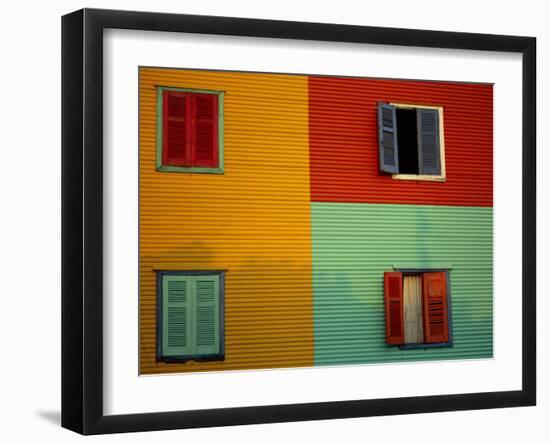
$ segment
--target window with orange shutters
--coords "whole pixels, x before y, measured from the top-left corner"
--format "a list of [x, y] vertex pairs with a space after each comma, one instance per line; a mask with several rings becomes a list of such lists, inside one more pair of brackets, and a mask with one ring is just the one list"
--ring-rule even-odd
[[401, 272], [397, 271], [384, 273], [384, 289], [386, 332], [386, 342], [391, 345], [399, 345], [403, 348], [407, 348], [452, 345], [452, 340], [450, 314], [450, 292], [448, 286], [448, 271], [413, 271]]

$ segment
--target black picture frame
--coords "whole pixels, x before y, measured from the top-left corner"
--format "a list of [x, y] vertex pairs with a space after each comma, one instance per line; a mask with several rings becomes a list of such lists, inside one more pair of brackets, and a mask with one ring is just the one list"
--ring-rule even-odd
[[[527, 37], [432, 31], [207, 16], [83, 9], [64, 16], [62, 20], [62, 426], [83, 434], [95, 434], [340, 418], [525, 406], [536, 405], [536, 60], [536, 38]], [[105, 416], [103, 410], [103, 302], [102, 295], [103, 273], [103, 147], [103, 31], [108, 28], [323, 41], [506, 52], [522, 54], [522, 197], [522, 389], [514, 391], [492, 392], [298, 404], [274, 405]]]

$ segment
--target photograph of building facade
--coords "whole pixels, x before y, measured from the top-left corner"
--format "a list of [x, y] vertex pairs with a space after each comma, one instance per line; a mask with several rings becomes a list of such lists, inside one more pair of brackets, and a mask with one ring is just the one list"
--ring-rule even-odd
[[493, 85], [487, 84], [155, 68], [142, 67], [139, 74], [140, 185], [140, 374], [146, 374], [485, 358], [493, 357]]

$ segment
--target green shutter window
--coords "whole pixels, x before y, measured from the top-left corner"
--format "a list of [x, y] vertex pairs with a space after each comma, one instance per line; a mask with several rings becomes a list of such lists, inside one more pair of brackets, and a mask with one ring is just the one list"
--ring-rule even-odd
[[178, 272], [168, 273], [159, 273], [161, 293], [161, 306], [159, 310], [163, 318], [159, 319], [159, 356], [160, 360], [177, 361], [223, 358], [222, 341], [222, 293], [223, 273]]
[[191, 289], [191, 283], [188, 276], [170, 275], [165, 275], [163, 283], [163, 333], [162, 342], [163, 355], [168, 356], [174, 356], [190, 354], [192, 349], [191, 299], [190, 295]]
[[219, 300], [219, 276], [215, 275], [195, 277], [195, 325], [195, 354], [206, 355], [219, 353], [219, 309], [220, 305]]

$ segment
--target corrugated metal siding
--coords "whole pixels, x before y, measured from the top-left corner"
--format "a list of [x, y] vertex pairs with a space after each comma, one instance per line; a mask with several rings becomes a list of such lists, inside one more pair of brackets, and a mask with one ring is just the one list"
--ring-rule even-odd
[[[310, 114], [311, 180], [312, 201], [323, 202], [394, 203], [440, 205], [492, 206], [493, 196], [493, 85], [349, 78], [309, 77]], [[443, 183], [397, 180], [379, 173], [377, 131], [377, 101], [440, 106], [444, 107], [444, 125], [446, 172], [447, 181]]]
[[[448, 206], [329, 203], [312, 203], [312, 226], [315, 336], [315, 364], [320, 365], [444, 359], [491, 357], [493, 352], [493, 261], [492, 208]], [[392, 269], [394, 265], [403, 266], [426, 267], [451, 265], [451, 296], [454, 343], [453, 348], [436, 348], [424, 350], [403, 350], [385, 343], [384, 303], [383, 296], [383, 273]]]
[[[313, 364], [313, 325], [311, 260], [307, 77], [294, 76], [143, 68], [140, 74], [140, 373], [176, 372], [274, 367], [309, 366]], [[225, 299], [225, 361], [177, 364], [156, 362], [156, 289], [155, 270], [226, 270]], [[197, 174], [157, 172], [155, 168], [156, 118], [155, 85], [225, 91], [225, 174]]]

